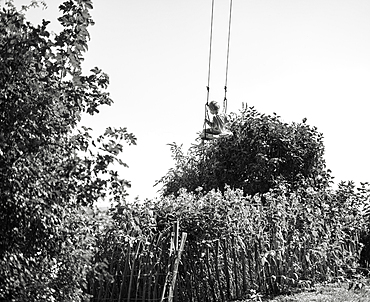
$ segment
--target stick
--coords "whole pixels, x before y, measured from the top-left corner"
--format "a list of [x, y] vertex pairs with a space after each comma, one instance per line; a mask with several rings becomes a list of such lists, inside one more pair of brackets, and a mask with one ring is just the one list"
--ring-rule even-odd
[[183, 252], [187, 236], [187, 233], [183, 232], [185, 233], [182, 233], [181, 243], [179, 248], [177, 256], [175, 259], [173, 270], [171, 286], [170, 285], [169, 293], [168, 302], [172, 302], [173, 300], [173, 294], [175, 287], [176, 283], [176, 279], [178, 272], [178, 268], [180, 261], [182, 252]]

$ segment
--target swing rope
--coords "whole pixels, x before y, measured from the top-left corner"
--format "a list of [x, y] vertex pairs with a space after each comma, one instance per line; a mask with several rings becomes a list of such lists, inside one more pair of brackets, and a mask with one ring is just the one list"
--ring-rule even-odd
[[[209, 102], [210, 82], [211, 68], [212, 48], [213, 29], [214, 9], [214, 0], [212, 0], [211, 18], [210, 31], [209, 51], [208, 70], [208, 79], [206, 89], [207, 87], [207, 100], [205, 106], [205, 120], [208, 119], [209, 119], [208, 113], [207, 106]], [[206, 123], [204, 120], [204, 132], [206, 129]]]
[[229, 60], [230, 42], [231, 27], [232, 11], [232, 0], [230, 0], [229, 17], [228, 31], [227, 50], [226, 66], [225, 77], [225, 84], [224, 89], [225, 93], [223, 103], [223, 113], [226, 114], [227, 110], [227, 88], [228, 76]]
[[[207, 107], [209, 102], [210, 86], [211, 67], [212, 51], [213, 28], [214, 12], [214, 6], [215, 0], [212, 0], [211, 13], [210, 36], [209, 47], [208, 70], [208, 79], [206, 89], [207, 87], [207, 98], [205, 106], [205, 114], [204, 129], [204, 133], [206, 133], [206, 122], [209, 118]], [[232, 0], [230, 0], [229, 15], [228, 28], [227, 51], [226, 61], [225, 82], [224, 91], [225, 91], [223, 103], [223, 113], [226, 114], [227, 112], [227, 87], [228, 75], [229, 63], [230, 41], [231, 30], [232, 4]]]

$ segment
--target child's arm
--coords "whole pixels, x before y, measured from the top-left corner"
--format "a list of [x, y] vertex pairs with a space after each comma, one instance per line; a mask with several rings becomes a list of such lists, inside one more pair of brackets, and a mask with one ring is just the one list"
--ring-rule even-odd
[[212, 122], [207, 119], [205, 119], [205, 121], [207, 124], [208, 125], [211, 127], [213, 127], [213, 122]]

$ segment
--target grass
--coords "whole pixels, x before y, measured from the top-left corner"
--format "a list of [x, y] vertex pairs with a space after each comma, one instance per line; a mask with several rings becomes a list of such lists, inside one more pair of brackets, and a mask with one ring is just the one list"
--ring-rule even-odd
[[348, 282], [329, 284], [323, 285], [323, 284], [315, 286], [315, 287], [306, 291], [292, 295], [279, 296], [265, 301], [274, 302], [370, 302], [370, 283], [368, 279], [367, 281], [355, 282], [356, 283]]
[[238, 302], [250, 302], [254, 301], [263, 302], [370, 302], [370, 279], [363, 279], [353, 282], [349, 281], [347, 282], [319, 284], [311, 288], [306, 289], [301, 292], [288, 295], [283, 295], [272, 298], [261, 298], [258, 294], [248, 299], [240, 301]]

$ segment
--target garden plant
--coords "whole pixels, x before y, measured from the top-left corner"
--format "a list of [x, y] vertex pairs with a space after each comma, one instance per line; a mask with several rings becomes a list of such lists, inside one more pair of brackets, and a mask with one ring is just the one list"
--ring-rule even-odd
[[86, 292], [86, 273], [93, 268], [92, 257], [95, 252], [101, 219], [92, 216], [94, 202], [102, 198], [110, 198], [118, 201], [124, 199], [129, 182], [119, 177], [113, 164], [124, 164], [118, 156], [122, 149], [121, 140], [133, 145], [137, 139], [124, 128], [117, 129], [109, 128], [94, 141], [90, 129], [79, 125], [82, 113], [95, 114], [101, 105], [109, 105], [113, 102], [106, 91], [110, 78], [96, 67], [88, 74], [82, 74], [81, 64], [89, 37], [88, 27], [93, 24], [89, 11], [92, 7], [91, 0], [65, 1], [60, 7], [61, 13], [59, 20], [63, 28], [60, 33], [52, 34], [48, 31], [49, 20], [35, 26], [26, 20], [24, 12], [32, 7], [25, 7], [19, 12], [9, 0], [0, 11], [0, 205], [0, 301], [88, 301], [89, 297]]
[[[111, 105], [112, 101], [107, 91], [110, 78], [97, 67], [85, 75], [81, 66], [89, 38], [88, 27], [94, 24], [89, 11], [93, 8], [91, 0], [69, 0], [60, 5], [62, 30], [58, 33], [49, 33], [47, 20], [33, 26], [24, 15], [36, 2], [19, 10], [9, 0], [0, 10], [0, 295], [0, 301], [74, 301], [226, 301], [240, 299], [258, 300], [262, 296], [284, 294], [300, 289], [311, 288], [318, 283], [352, 279], [368, 272], [369, 262], [370, 190], [368, 182], [358, 188], [351, 182], [342, 182], [334, 188], [331, 172], [325, 165], [323, 135], [305, 119], [299, 123], [285, 123], [277, 114], [267, 115], [252, 107], [228, 115], [230, 136], [192, 146], [186, 153], [176, 143], [170, 144], [175, 164], [158, 182], [161, 195], [158, 199], [130, 202], [126, 200], [129, 181], [121, 178], [116, 170], [118, 165], [126, 166], [120, 157], [124, 143], [136, 144], [136, 137], [125, 128], [109, 128], [93, 139], [92, 130], [81, 125], [81, 115], [86, 114], [96, 115], [102, 105]], [[112, 201], [112, 206], [106, 213], [95, 209], [94, 203], [102, 199]], [[183, 237], [183, 251], [179, 247]]]

